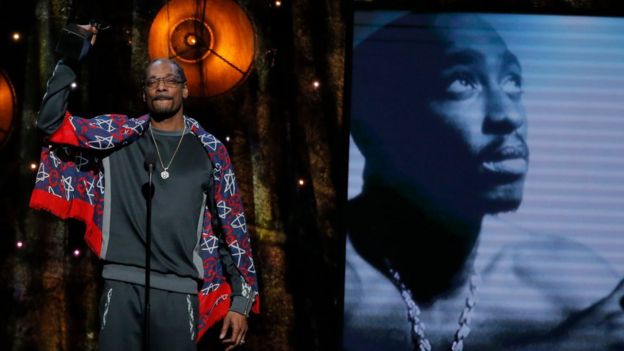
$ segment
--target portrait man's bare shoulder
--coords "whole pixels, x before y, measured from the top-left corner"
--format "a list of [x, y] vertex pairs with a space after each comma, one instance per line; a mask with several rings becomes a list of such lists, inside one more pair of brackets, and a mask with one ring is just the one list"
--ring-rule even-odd
[[507, 237], [504, 244], [499, 247], [491, 242], [496, 240], [496, 233], [484, 230], [481, 235], [481, 247], [489, 247], [476, 264], [480, 267], [483, 282], [480, 294], [480, 314], [490, 315], [492, 319], [502, 316], [518, 321], [523, 321], [529, 324], [537, 322], [541, 324], [548, 323], [554, 326], [571, 313], [588, 308], [597, 301], [608, 295], [618, 282], [618, 276], [611, 266], [602, 258], [589, 248], [581, 244], [559, 236], [537, 233], [530, 233], [524, 230], [514, 228], [505, 233]]

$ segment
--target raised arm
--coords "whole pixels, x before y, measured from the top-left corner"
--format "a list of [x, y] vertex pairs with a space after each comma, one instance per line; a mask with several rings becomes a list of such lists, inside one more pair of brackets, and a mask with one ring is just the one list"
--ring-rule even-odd
[[57, 64], [51, 77], [48, 81], [46, 90], [37, 119], [37, 126], [40, 130], [49, 135], [54, 133], [58, 129], [62, 122], [66, 113], [67, 109], [69, 95], [71, 91], [71, 83], [75, 81], [76, 76], [72, 68], [65, 64], [64, 60], [60, 60]]
[[[71, 84], [76, 80], [76, 75], [73, 69], [67, 63], [72, 59], [60, 59], [57, 64], [52, 75], [48, 81], [45, 93], [42, 102], [37, 121], [37, 126], [40, 130], [49, 135], [54, 133], [61, 125], [66, 114], [69, 96], [71, 91]], [[96, 40], [97, 30], [93, 25], [80, 25], [83, 29], [93, 32], [90, 44], [94, 45]], [[85, 51], [83, 57], [89, 52]]]

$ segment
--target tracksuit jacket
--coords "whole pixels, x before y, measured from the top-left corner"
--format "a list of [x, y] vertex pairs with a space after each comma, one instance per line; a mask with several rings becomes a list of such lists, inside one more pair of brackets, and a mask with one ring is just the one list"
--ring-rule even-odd
[[[73, 116], [67, 112], [60, 127], [47, 138], [48, 144], [43, 147], [35, 185], [30, 201], [31, 208], [46, 210], [63, 219], [74, 218], [84, 222], [86, 226], [85, 239], [91, 250], [101, 258], [105, 260], [108, 248], [110, 214], [106, 197], [106, 172], [102, 160], [108, 153], [131, 143], [145, 132], [149, 123], [149, 115], [133, 118], [114, 114], [98, 116], [90, 119]], [[219, 236], [225, 241], [236, 266], [244, 280], [242, 295], [253, 302], [251, 311], [259, 314], [259, 300], [256, 273], [240, 195], [232, 165], [227, 150], [221, 142], [201, 127], [197, 121], [186, 117], [187, 127], [201, 142], [213, 166], [212, 185], [209, 190], [216, 206], [217, 215], [214, 219], [208, 205], [204, 212], [199, 252], [203, 262], [203, 284], [198, 293], [199, 302], [198, 339], [213, 325], [224, 318], [230, 306], [231, 287], [225, 277], [219, 255]], [[213, 223], [219, 226], [213, 229]]]

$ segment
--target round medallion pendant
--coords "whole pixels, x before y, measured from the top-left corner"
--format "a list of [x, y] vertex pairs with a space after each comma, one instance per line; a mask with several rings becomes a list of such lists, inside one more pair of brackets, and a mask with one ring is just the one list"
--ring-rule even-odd
[[165, 170], [166, 171], [162, 171], [160, 174], [162, 179], [168, 179], [170, 175], [169, 176], [169, 172]]

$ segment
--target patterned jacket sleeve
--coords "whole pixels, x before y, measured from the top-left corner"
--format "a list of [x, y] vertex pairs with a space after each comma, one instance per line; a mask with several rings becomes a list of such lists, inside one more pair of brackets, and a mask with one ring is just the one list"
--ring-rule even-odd
[[252, 311], [258, 314], [259, 310], [258, 287], [255, 267], [253, 259], [250, 238], [245, 219], [243, 207], [236, 178], [231, 161], [225, 146], [219, 142], [217, 148], [217, 154], [220, 161], [215, 171], [219, 173], [215, 179], [216, 185], [214, 188], [217, 207], [218, 219], [227, 247], [230, 252], [235, 265], [238, 270], [245, 279], [240, 283], [242, 284], [241, 295], [250, 301]]
[[219, 253], [223, 268], [226, 273], [232, 289], [230, 311], [236, 312], [248, 316], [254, 301], [251, 296], [244, 296], [243, 294], [245, 287], [247, 284], [234, 263], [233, 258], [224, 241], [221, 239], [219, 242]]

